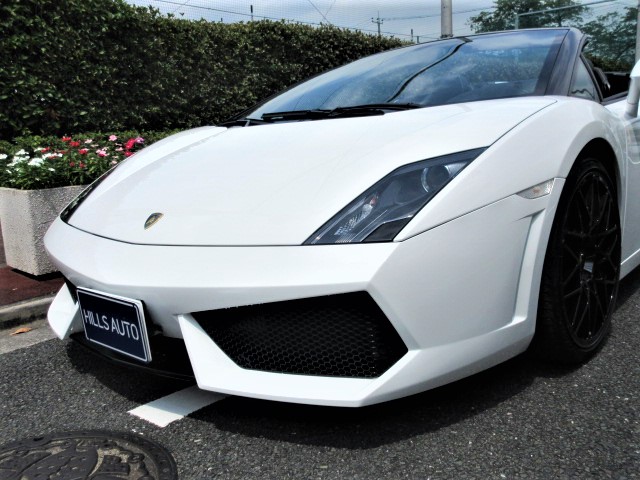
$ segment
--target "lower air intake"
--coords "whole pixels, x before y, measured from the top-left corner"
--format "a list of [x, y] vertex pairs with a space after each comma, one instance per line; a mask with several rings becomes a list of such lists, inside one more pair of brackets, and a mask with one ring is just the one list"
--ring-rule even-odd
[[407, 352], [407, 348], [384, 314], [370, 296], [364, 292], [354, 293], [194, 313], [195, 319], [224, 353], [242, 368], [280, 373], [359, 378], [374, 378], [380, 376]]

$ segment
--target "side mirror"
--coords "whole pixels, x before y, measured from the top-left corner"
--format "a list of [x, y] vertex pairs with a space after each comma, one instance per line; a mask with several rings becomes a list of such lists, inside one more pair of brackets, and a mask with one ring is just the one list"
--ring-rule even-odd
[[640, 62], [638, 62], [633, 69], [630, 76], [630, 82], [629, 89], [627, 97], [627, 102], [625, 112], [627, 116], [635, 118], [638, 114], [638, 106], [640, 98]]

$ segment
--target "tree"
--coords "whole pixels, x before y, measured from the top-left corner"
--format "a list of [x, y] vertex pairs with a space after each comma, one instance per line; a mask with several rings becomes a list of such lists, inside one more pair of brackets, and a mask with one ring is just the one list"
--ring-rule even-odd
[[478, 33], [514, 29], [516, 15], [525, 13], [571, 6], [576, 7], [519, 17], [519, 28], [562, 26], [574, 24], [580, 21], [586, 9], [574, 0], [495, 0], [493, 12], [483, 11], [469, 19], [469, 25], [474, 32]]
[[630, 70], [634, 62], [637, 18], [637, 7], [626, 7], [624, 14], [614, 12], [599, 16], [581, 27], [582, 31], [591, 37], [586, 49], [587, 53], [594, 63], [606, 70], [612, 70], [626, 71]]

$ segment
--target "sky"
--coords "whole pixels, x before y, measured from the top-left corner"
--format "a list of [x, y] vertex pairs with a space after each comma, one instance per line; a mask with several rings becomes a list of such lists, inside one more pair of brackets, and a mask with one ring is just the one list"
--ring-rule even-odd
[[[440, 13], [441, 7], [440, 0], [127, 0], [129, 3], [146, 6], [150, 5], [166, 14], [170, 13], [178, 17], [193, 19], [203, 18], [213, 21], [234, 22], [251, 20], [251, 6], [253, 6], [253, 19], [284, 19], [313, 24], [330, 23], [336, 26], [376, 33], [378, 26], [372, 21], [380, 18], [382, 22], [380, 26], [382, 34], [410, 40], [412, 31], [414, 40], [425, 41], [439, 38], [441, 32]], [[491, 11], [494, 4], [493, 0], [452, 0], [453, 22], [453, 35], [463, 35], [471, 33], [468, 23], [471, 16], [476, 15], [481, 11]], [[613, 0], [606, 3], [599, 3], [591, 7], [593, 13], [599, 15], [614, 11], [622, 11], [625, 6], [633, 6], [637, 4], [637, 0]], [[598, 0], [579, 0], [585, 5]]]

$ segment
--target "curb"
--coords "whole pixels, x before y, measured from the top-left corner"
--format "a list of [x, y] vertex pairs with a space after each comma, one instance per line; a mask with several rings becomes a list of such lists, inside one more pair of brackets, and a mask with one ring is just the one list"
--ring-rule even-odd
[[37, 298], [0, 307], [0, 329], [4, 329], [30, 322], [31, 321], [45, 317], [49, 307], [56, 295], [49, 295], [51, 296]]

